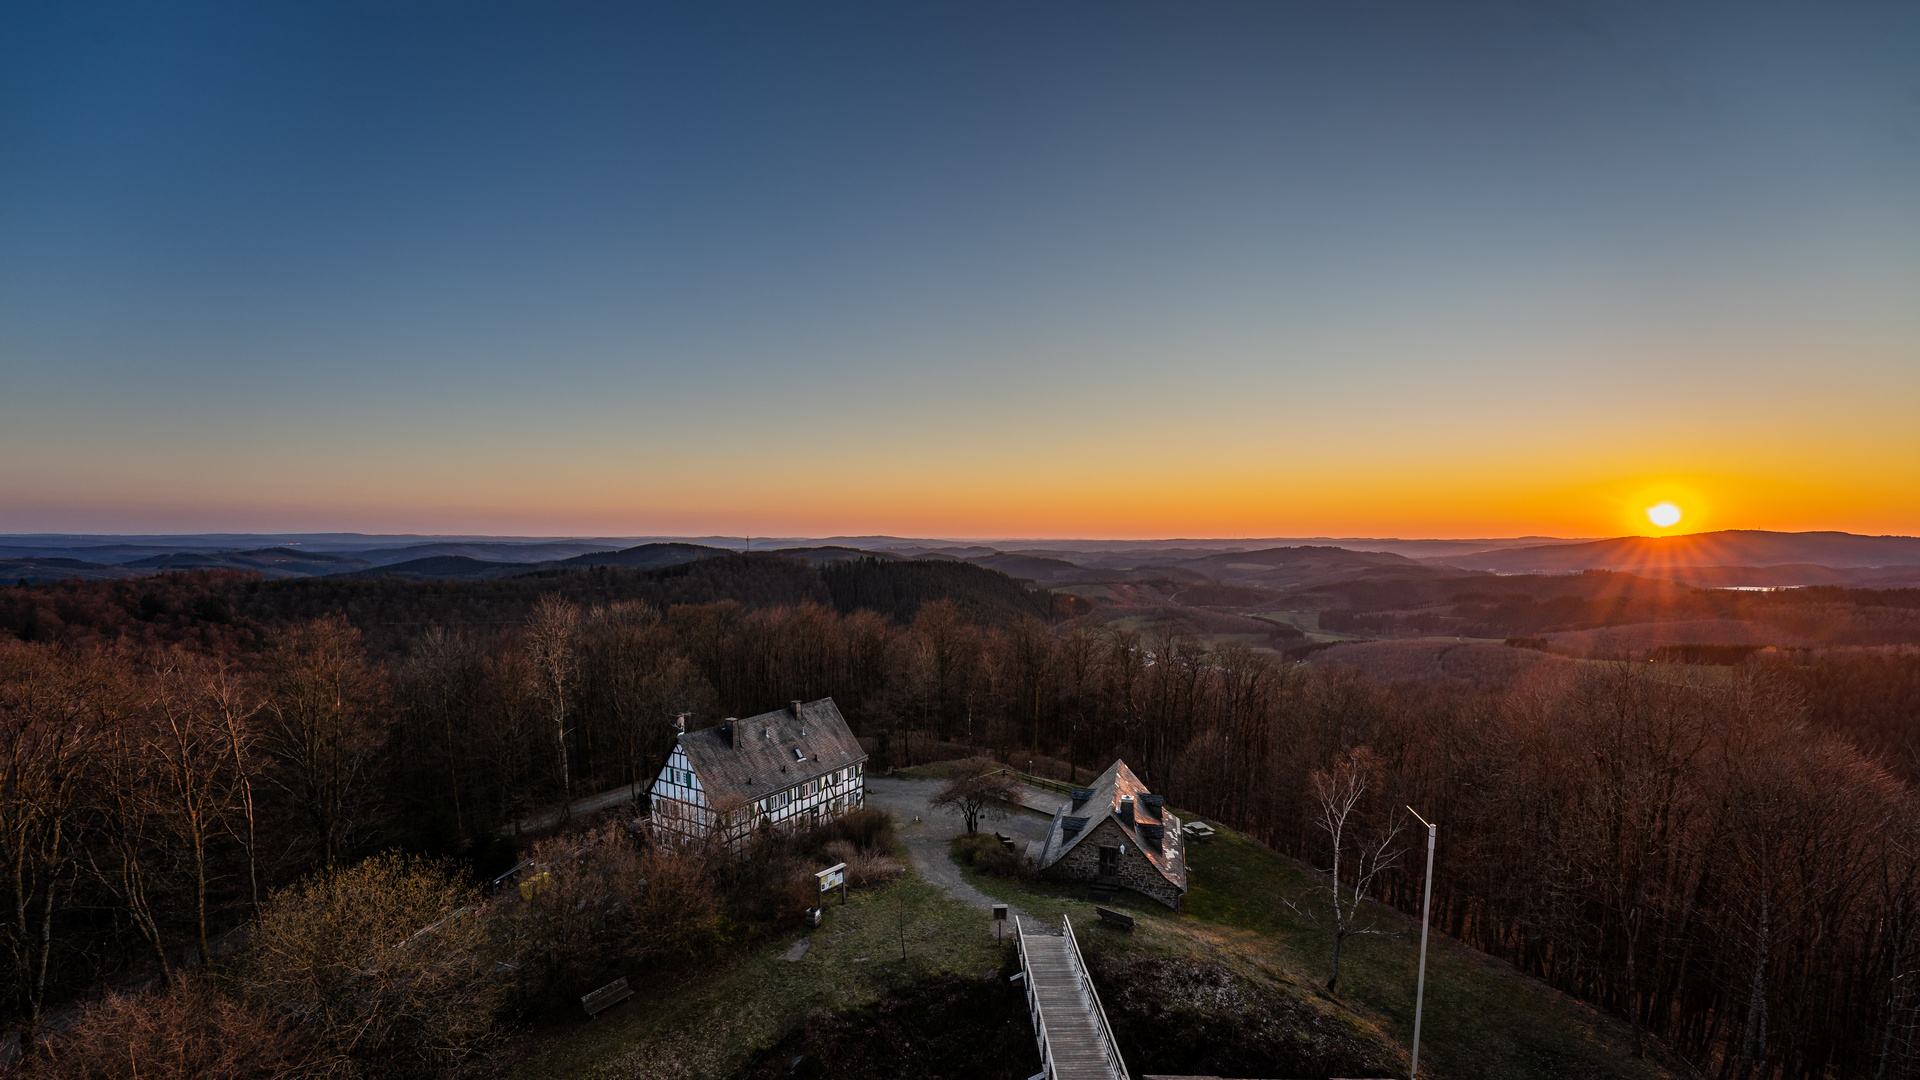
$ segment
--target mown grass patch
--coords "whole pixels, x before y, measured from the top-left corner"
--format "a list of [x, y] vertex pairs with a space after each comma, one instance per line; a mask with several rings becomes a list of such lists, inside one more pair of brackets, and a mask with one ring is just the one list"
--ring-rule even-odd
[[[1425, 1010], [1422, 1025], [1422, 1066], [1438, 1077], [1466, 1080], [1523, 1077], [1589, 1077], [1650, 1078], [1669, 1075], [1649, 1061], [1633, 1059], [1624, 1023], [1605, 1016], [1490, 957], [1436, 934], [1430, 939]], [[1301, 903], [1318, 879], [1255, 842], [1222, 828], [1212, 843], [1188, 846], [1191, 886], [1185, 906], [1191, 919], [1251, 931], [1290, 958], [1316, 988], [1324, 985], [1331, 953], [1331, 936], [1286, 906], [1286, 897]], [[1372, 904], [1364, 919], [1396, 934], [1350, 938], [1343, 950], [1338, 997], [1380, 1018], [1384, 1030], [1402, 1047], [1411, 1041], [1418, 958], [1419, 924], [1390, 909]]]
[[[1337, 996], [1324, 991], [1331, 951], [1331, 936], [1286, 906], [1288, 897], [1301, 904], [1318, 879], [1288, 860], [1224, 827], [1212, 842], [1187, 847], [1191, 886], [1181, 914], [1124, 890], [1106, 906], [1136, 918], [1131, 935], [1102, 925], [1081, 887], [1058, 886], [1042, 881], [1014, 881], [961, 866], [962, 877], [977, 889], [1053, 927], [1069, 915], [1086, 952], [1206, 957], [1244, 976], [1261, 976], [1373, 1033], [1403, 1056], [1410, 1045], [1419, 944], [1419, 923], [1377, 904], [1364, 917], [1395, 934], [1350, 938], [1344, 949]], [[1585, 1077], [1643, 1080], [1671, 1075], [1649, 1061], [1632, 1058], [1627, 1027], [1499, 961], [1436, 934], [1429, 945], [1427, 994], [1422, 1030], [1422, 1072], [1442, 1080]]]
[[[982, 915], [918, 877], [910, 875], [887, 889], [853, 894], [845, 905], [830, 903], [822, 927], [786, 937], [718, 971], [693, 970], [636, 985], [637, 997], [589, 1022], [583, 1017], [533, 1040], [501, 1074], [525, 1080], [583, 1080], [618, 1077], [639, 1080], [691, 1080], [728, 1077], [758, 1051], [781, 1040], [815, 1008], [838, 1012], [869, 1006], [891, 991], [939, 974], [978, 978], [1001, 967], [1002, 955]], [[801, 959], [792, 963], [782, 958], [801, 936], [811, 937], [811, 946]]]

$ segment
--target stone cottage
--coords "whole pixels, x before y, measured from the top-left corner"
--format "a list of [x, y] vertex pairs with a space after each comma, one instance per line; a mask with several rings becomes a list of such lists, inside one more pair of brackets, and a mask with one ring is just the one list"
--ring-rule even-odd
[[1178, 910], [1188, 885], [1181, 821], [1166, 809], [1164, 796], [1151, 793], [1123, 762], [1117, 760], [1090, 787], [1074, 789], [1071, 803], [1055, 812], [1046, 841], [1029, 846], [1028, 855], [1040, 875], [1051, 880], [1088, 883], [1091, 892], [1128, 888]]

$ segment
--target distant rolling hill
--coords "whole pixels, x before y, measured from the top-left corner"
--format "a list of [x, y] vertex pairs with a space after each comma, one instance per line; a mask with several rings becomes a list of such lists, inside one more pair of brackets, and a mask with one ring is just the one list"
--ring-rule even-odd
[[429, 543], [367, 549], [339, 553], [365, 560], [374, 567], [414, 561], [436, 556], [458, 556], [485, 562], [516, 563], [541, 563], [608, 551], [604, 544], [579, 541], [484, 542], [462, 541], [443, 541]]
[[1361, 552], [1335, 547], [1312, 546], [1217, 554], [1183, 561], [1180, 568], [1198, 573], [1221, 584], [1274, 589], [1289, 588], [1366, 576], [1387, 574], [1417, 577], [1441, 576], [1447, 573], [1400, 555], [1382, 552]]
[[0, 583], [12, 583], [22, 581], [30, 583], [71, 579], [84, 580], [100, 580], [136, 576], [144, 572], [124, 570], [117, 566], [64, 557], [30, 557], [26, 558], [0, 558]]
[[966, 561], [1005, 573], [1015, 578], [1029, 580], [1045, 585], [1063, 584], [1111, 577], [1062, 559], [1015, 553], [995, 553], [987, 555], [970, 557]]
[[876, 611], [903, 623], [911, 622], [925, 603], [938, 599], [953, 600], [967, 617], [982, 625], [1006, 626], [1028, 617], [1050, 621], [1084, 612], [1085, 601], [1031, 588], [1004, 573], [966, 561], [942, 559], [890, 559], [866, 557], [855, 560], [837, 560], [819, 564], [817, 571], [830, 592], [835, 606], [843, 615], [861, 609]]
[[676, 565], [698, 559], [731, 554], [729, 550], [696, 544], [667, 542], [644, 544], [616, 551], [598, 551], [550, 562], [544, 565], [558, 568], [616, 566], [648, 569]]
[[328, 575], [338, 577], [369, 578], [391, 577], [416, 580], [437, 579], [460, 580], [480, 580], [526, 574], [538, 569], [537, 564], [490, 562], [457, 555], [437, 555], [362, 570], [342, 575]]
[[887, 551], [870, 551], [837, 545], [807, 547], [787, 547], [774, 550], [772, 554], [803, 560], [813, 566], [871, 558], [886, 561], [900, 560], [903, 556]]
[[227, 552], [181, 552], [147, 557], [120, 564], [127, 570], [149, 572], [212, 569], [237, 569], [258, 571], [268, 577], [313, 576], [350, 572], [367, 568], [371, 564], [366, 559], [280, 547], [247, 551]]
[[1649, 577], [1660, 577], [1697, 567], [1764, 568], [1805, 564], [1807, 581], [1776, 582], [1782, 584], [1819, 584], [1819, 570], [1920, 565], [1920, 538], [1892, 536], [1865, 536], [1841, 532], [1788, 533], [1744, 530], [1729, 530], [1667, 537], [1625, 537], [1587, 543], [1488, 551], [1464, 556], [1444, 556], [1422, 560], [1431, 564], [1501, 573], [1572, 572], [1590, 569], [1622, 570]]

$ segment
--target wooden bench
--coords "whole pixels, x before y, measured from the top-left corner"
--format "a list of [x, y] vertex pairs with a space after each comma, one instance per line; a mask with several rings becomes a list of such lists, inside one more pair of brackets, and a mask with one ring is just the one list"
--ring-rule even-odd
[[1135, 919], [1128, 915], [1102, 907], [1096, 906], [1096, 912], [1101, 919], [1117, 926], [1130, 933], [1135, 925]]
[[623, 977], [582, 997], [581, 1002], [590, 1019], [596, 1017], [598, 1013], [633, 996], [627, 978]]

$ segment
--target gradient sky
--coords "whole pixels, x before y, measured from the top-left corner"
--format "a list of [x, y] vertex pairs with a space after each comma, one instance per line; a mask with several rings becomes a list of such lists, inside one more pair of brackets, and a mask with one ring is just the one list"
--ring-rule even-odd
[[1920, 5], [1204, 4], [87, 4], [0, 4], [0, 531], [352, 530], [620, 535], [686, 533], [1092, 536], [1614, 534], [1652, 531], [1641, 510], [1665, 499], [1687, 510], [1678, 531], [1731, 527], [1920, 533]]

